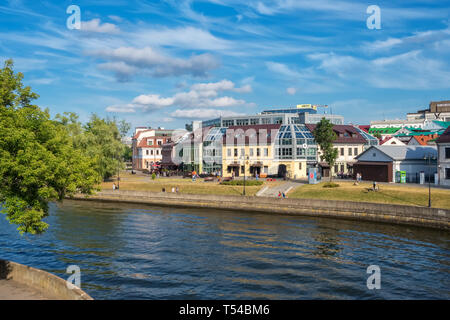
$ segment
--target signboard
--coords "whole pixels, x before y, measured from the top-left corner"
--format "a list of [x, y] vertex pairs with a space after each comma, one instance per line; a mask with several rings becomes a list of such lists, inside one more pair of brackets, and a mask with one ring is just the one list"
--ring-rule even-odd
[[308, 183], [311, 184], [316, 184], [320, 182], [320, 179], [318, 175], [318, 168], [308, 168]]
[[426, 172], [422, 171], [420, 173], [420, 184], [424, 184], [425, 182], [425, 173]]
[[315, 110], [317, 110], [317, 107], [315, 105], [309, 104], [298, 104], [297, 107], [297, 109], [311, 109], [311, 108]]
[[400, 178], [400, 183], [406, 183], [406, 172], [404, 171], [400, 171], [400, 176], [401, 180]]

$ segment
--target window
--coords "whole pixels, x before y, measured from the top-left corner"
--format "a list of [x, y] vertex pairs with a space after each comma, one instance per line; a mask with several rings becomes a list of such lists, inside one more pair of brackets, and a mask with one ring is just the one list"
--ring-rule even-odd
[[268, 172], [268, 166], [264, 166], [263, 172], [267, 174]]
[[[152, 151], [151, 149], [150, 154], [153, 155], [153, 150]], [[147, 154], [148, 154], [148, 153], [147, 152]]]
[[352, 156], [352, 148], [348, 148], [348, 155], [351, 156]]
[[338, 171], [338, 165], [335, 165], [334, 168], [334, 172], [337, 173]]
[[340, 155], [343, 156], [344, 156], [344, 151], [345, 153], [344, 148], [341, 148], [340, 151]]
[[249, 123], [248, 119], [237, 119], [236, 121], [236, 125], [240, 126], [244, 125], [248, 125]]
[[149, 150], [146, 150], [146, 155], [149, 155]]
[[303, 163], [299, 162], [299, 170], [302, 170], [302, 164]]
[[245, 156], [245, 149], [243, 148], [241, 148], [241, 156]]
[[256, 151], [257, 157], [260, 157], [260, 148], [257, 148]]
[[358, 149], [356, 146], [354, 149], [354, 156], [357, 156], [358, 154]]
[[448, 147], [446, 148], [445, 149], [445, 157], [446, 159], [450, 159], [450, 148]]
[[264, 148], [264, 156], [267, 157], [268, 157], [268, 148]]
[[340, 166], [341, 172], [344, 172], [344, 167], [345, 169], [344, 164], [341, 164]]
[[259, 124], [259, 119], [257, 118], [253, 118], [251, 119], [250, 120], [250, 124], [253, 125]]
[[223, 126], [226, 127], [233, 126], [234, 124], [234, 120], [223, 120]]
[[153, 145], [153, 140], [148, 139], [147, 142], [148, 145]]
[[445, 179], [450, 180], [450, 168], [446, 168], [445, 171]]
[[160, 145], [162, 145], [162, 140], [157, 140], [157, 144]]
[[250, 156], [253, 156], [254, 152], [253, 153], [253, 148], [250, 148]]
[[227, 156], [230, 157], [231, 157], [231, 149], [227, 149]]
[[262, 124], [270, 124], [270, 118], [262, 118], [261, 121]]
[[234, 157], [237, 157], [238, 155], [238, 149], [235, 148], [234, 151]]
[[245, 166], [241, 166], [241, 173], [244, 174], [245, 172]]

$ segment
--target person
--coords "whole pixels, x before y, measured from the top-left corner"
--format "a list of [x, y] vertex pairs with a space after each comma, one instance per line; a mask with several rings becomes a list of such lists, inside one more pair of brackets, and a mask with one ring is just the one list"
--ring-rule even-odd
[[257, 172], [255, 175], [256, 180], [258, 180], [259, 176]]
[[179, 187], [177, 185], [176, 189], [176, 193], [179, 193]]
[[112, 187], [114, 191], [116, 188], [116, 186], [114, 182]]
[[172, 187], [172, 193], [175, 193], [175, 187]]
[[283, 191], [282, 193], [282, 198], [285, 199], [286, 197], [285, 193]]
[[279, 191], [278, 198], [281, 198], [281, 191]]
[[378, 190], [377, 182], [375, 180], [373, 183], [373, 190], [376, 191]]

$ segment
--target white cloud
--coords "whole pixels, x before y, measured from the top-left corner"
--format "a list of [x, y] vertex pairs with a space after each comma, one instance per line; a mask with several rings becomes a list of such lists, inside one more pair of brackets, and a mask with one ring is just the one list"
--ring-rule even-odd
[[286, 90], [286, 92], [290, 95], [294, 95], [297, 91], [297, 89], [292, 87], [288, 87]]
[[119, 28], [115, 25], [110, 23], [101, 23], [100, 19], [96, 18], [98, 19], [93, 19], [89, 21], [82, 21], [81, 24], [81, 30], [87, 32], [101, 33], [116, 34], [120, 32]]
[[243, 114], [227, 110], [211, 109], [192, 109], [188, 110], [182, 109], [178, 109], [171, 113], [171, 116], [175, 118], [188, 119], [203, 119], [214, 118], [222, 116], [236, 116], [243, 115]]
[[141, 72], [147, 72], [153, 76], [159, 77], [176, 76], [187, 74], [201, 77], [206, 76], [208, 71], [218, 67], [219, 63], [213, 56], [207, 53], [206, 54], [194, 55], [187, 59], [182, 59], [168, 56], [150, 47], [141, 48], [127, 47], [121, 47], [114, 49], [106, 49], [88, 52], [92, 55], [110, 61], [99, 65], [101, 68], [114, 71], [119, 80], [125, 80], [129, 77]]
[[[236, 99], [229, 96], [219, 96], [219, 92], [226, 91], [237, 92], [242, 93], [251, 91], [251, 85], [246, 85], [240, 88], [236, 88], [234, 83], [228, 80], [223, 80], [218, 82], [204, 83], [195, 84], [191, 86], [190, 91], [184, 92], [179, 92], [170, 97], [162, 97], [157, 94], [140, 95], [134, 98], [130, 104], [123, 105], [124, 112], [130, 110], [148, 112], [164, 108], [173, 107], [177, 107], [185, 109], [189, 109], [226, 108], [240, 106], [255, 106], [241, 99]], [[120, 104], [108, 107], [108, 109], [116, 111], [121, 108]]]

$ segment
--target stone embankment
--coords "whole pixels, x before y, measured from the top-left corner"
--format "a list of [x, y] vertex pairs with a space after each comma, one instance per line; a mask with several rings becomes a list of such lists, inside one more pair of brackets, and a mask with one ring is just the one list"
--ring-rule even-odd
[[117, 191], [104, 191], [88, 197], [81, 195], [76, 195], [74, 199], [156, 205], [161, 206], [186, 207], [194, 207], [244, 211], [266, 212], [273, 214], [339, 218], [364, 221], [383, 222], [393, 224], [413, 225], [450, 230], [450, 210], [424, 207], [358, 202], [330, 200], [304, 199], [281, 199], [270, 197], [253, 197], [191, 194], [162, 193], [135, 191]]

